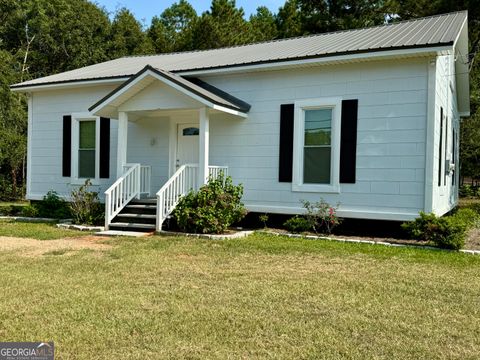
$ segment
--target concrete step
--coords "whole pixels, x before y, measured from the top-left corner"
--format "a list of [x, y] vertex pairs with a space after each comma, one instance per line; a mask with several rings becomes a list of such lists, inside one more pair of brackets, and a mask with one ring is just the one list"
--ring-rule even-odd
[[138, 231], [155, 231], [156, 227], [155, 224], [135, 223], [118, 222], [114, 222], [110, 224], [110, 229], [112, 230], [116, 230], [120, 229], [120, 230], [124, 229], [128, 229], [130, 230], [134, 229]]
[[157, 201], [157, 199], [155, 198], [147, 198], [143, 199], [134, 199], [129, 203], [131, 204], [135, 204], [152, 205], [156, 205]]
[[150, 235], [150, 233], [148, 232], [129, 231], [111, 230], [106, 230], [108, 231], [103, 231], [95, 233], [96, 235], [107, 236], [123, 236], [138, 237], [142, 237]]
[[134, 213], [121, 213], [116, 216], [118, 217], [124, 218], [143, 219], [151, 219], [156, 220], [156, 214], [152, 214]]
[[125, 209], [129, 208], [132, 209], [140, 209], [151, 210], [155, 210], [156, 212], [156, 205], [137, 204], [133, 204], [131, 203], [127, 205], [126, 204]]

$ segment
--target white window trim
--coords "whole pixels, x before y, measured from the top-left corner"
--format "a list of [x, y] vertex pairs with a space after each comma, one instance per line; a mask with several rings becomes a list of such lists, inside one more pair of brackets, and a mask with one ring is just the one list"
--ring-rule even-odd
[[100, 117], [95, 116], [90, 113], [87, 112], [83, 113], [72, 113], [72, 121], [71, 144], [71, 184], [76, 185], [84, 185], [86, 178], [79, 178], [78, 173], [78, 163], [79, 141], [79, 125], [80, 121], [90, 121], [94, 120], [96, 122], [95, 139], [95, 178], [91, 178], [92, 185], [99, 185], [100, 181], [99, 171], [100, 157]]
[[[340, 137], [341, 115], [341, 106], [342, 98], [338, 97], [307, 99], [295, 101], [294, 120], [293, 164], [293, 168], [292, 191], [299, 192], [340, 193], [339, 175], [340, 155]], [[305, 110], [321, 109], [322, 108], [332, 108], [331, 139], [331, 155], [330, 184], [303, 184], [304, 136]]]

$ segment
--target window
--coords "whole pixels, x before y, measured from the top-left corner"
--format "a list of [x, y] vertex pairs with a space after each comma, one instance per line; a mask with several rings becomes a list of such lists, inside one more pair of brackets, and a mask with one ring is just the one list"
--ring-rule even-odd
[[340, 129], [341, 98], [324, 98], [298, 101], [295, 103], [294, 126], [294, 150], [292, 191], [320, 192], [339, 192]]
[[305, 110], [304, 139], [304, 149], [303, 182], [307, 183], [330, 184], [331, 153], [331, 133], [332, 109], [327, 109]]
[[97, 184], [100, 177], [99, 165], [100, 163], [100, 118], [93, 116], [88, 113], [72, 113], [72, 147], [71, 180], [73, 184], [83, 184], [86, 179], [91, 179], [93, 184]]
[[183, 136], [198, 136], [199, 134], [199, 128], [195, 127], [189, 127], [184, 129], [183, 130]]
[[79, 138], [78, 161], [78, 178], [95, 178], [96, 160], [96, 121], [80, 121], [79, 126]]

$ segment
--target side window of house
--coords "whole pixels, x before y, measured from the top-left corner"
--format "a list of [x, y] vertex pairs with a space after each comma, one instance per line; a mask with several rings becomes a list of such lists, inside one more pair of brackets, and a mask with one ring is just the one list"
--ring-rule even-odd
[[324, 109], [314, 109], [304, 110], [304, 146], [303, 181], [307, 184], [330, 184], [331, 154], [331, 138], [332, 108], [326, 108]]
[[95, 178], [96, 160], [96, 120], [89, 120], [87, 121], [79, 121], [79, 136], [78, 161], [78, 178]]

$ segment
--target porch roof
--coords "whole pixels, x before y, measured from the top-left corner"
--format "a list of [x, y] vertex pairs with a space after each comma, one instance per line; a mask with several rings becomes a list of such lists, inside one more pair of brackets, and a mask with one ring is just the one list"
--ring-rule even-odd
[[97, 115], [109, 117], [116, 117], [118, 106], [132, 97], [151, 84], [155, 81], [159, 81], [193, 99], [213, 109], [241, 116], [246, 116], [251, 106], [247, 103], [197, 78], [185, 78], [170, 72], [147, 65], [135, 75], [112, 91], [89, 108], [92, 113]]

